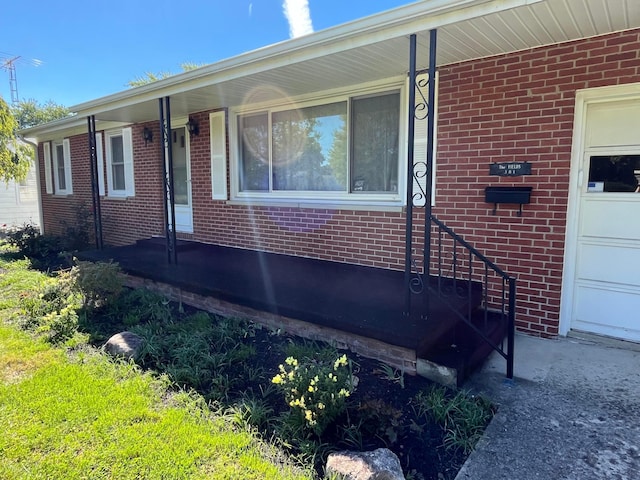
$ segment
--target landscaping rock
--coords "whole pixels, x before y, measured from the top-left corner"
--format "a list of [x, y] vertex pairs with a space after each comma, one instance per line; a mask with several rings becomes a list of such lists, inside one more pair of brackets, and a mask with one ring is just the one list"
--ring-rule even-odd
[[113, 356], [129, 359], [135, 358], [139, 351], [143, 343], [143, 339], [134, 333], [127, 331], [125, 331], [114, 335], [108, 340], [104, 346], [105, 351]]
[[405, 480], [398, 457], [391, 450], [384, 448], [380, 448], [370, 452], [352, 452], [348, 451], [338, 452], [329, 455], [326, 466], [325, 473], [325, 478], [330, 478], [334, 475], [343, 480]]

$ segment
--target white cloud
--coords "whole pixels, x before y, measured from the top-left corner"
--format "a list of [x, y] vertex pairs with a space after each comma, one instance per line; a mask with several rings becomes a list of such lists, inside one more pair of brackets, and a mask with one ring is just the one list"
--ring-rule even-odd
[[309, 8], [308, 0], [283, 0], [283, 12], [289, 24], [290, 37], [294, 38], [314, 32]]

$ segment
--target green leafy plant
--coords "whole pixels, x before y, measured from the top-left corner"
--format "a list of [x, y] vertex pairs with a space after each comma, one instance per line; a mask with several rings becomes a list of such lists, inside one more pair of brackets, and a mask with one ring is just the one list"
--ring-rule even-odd
[[279, 365], [279, 373], [273, 377], [272, 382], [279, 386], [284, 396], [285, 401], [291, 409], [293, 417], [299, 420], [302, 425], [320, 436], [327, 426], [345, 411], [347, 399], [354, 390], [354, 384], [352, 372], [352, 365], [345, 354], [330, 362], [319, 360], [311, 360], [307, 358], [300, 361], [293, 357], [287, 357], [284, 364]]
[[259, 398], [251, 394], [246, 393], [234, 404], [231, 411], [235, 423], [245, 428], [257, 428], [262, 431], [266, 431], [271, 423], [274, 412], [272, 407], [263, 398]]
[[424, 418], [432, 417], [445, 430], [444, 444], [445, 448], [461, 449], [466, 455], [472, 451], [494, 413], [494, 406], [483, 397], [470, 394], [464, 391], [459, 391], [454, 394], [449, 393], [445, 387], [434, 387], [428, 391], [421, 392], [413, 398], [413, 405], [416, 416]]
[[397, 383], [403, 389], [405, 385], [404, 378], [404, 370], [396, 369], [385, 363], [380, 363], [379, 367], [373, 372], [381, 375], [385, 379], [394, 383]]
[[404, 429], [402, 411], [390, 404], [380, 399], [370, 399], [361, 403], [358, 407], [358, 413], [360, 418], [362, 430], [369, 436], [376, 436], [387, 445], [391, 445], [397, 442], [400, 435]]
[[172, 322], [173, 318], [173, 314], [170, 307], [170, 302], [163, 296], [150, 290], [143, 288], [138, 288], [131, 290], [125, 290], [115, 300], [108, 303], [106, 307], [105, 316], [114, 324], [120, 324], [127, 328], [135, 325], [147, 323], [155, 323], [160, 328]]

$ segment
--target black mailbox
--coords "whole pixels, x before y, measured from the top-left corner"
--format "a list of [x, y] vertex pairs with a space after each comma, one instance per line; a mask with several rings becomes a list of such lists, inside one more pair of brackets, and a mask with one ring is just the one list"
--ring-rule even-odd
[[497, 210], [497, 205], [500, 203], [513, 204], [519, 204], [519, 210], [517, 214], [520, 217], [522, 213], [522, 204], [530, 204], [530, 199], [532, 187], [523, 187], [509, 186], [501, 187], [498, 186], [494, 187], [485, 187], [485, 202], [494, 204], [493, 214], [495, 215]]

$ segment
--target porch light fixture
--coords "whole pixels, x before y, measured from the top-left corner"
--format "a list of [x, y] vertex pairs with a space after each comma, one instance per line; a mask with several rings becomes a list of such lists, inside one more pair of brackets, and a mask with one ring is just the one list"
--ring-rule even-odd
[[190, 118], [186, 124], [186, 126], [191, 136], [195, 136], [199, 135], [199, 124], [194, 120]]
[[153, 140], [153, 134], [152, 130], [148, 127], [144, 127], [143, 132], [143, 138], [145, 142], [145, 146], [150, 142], [154, 141]]

